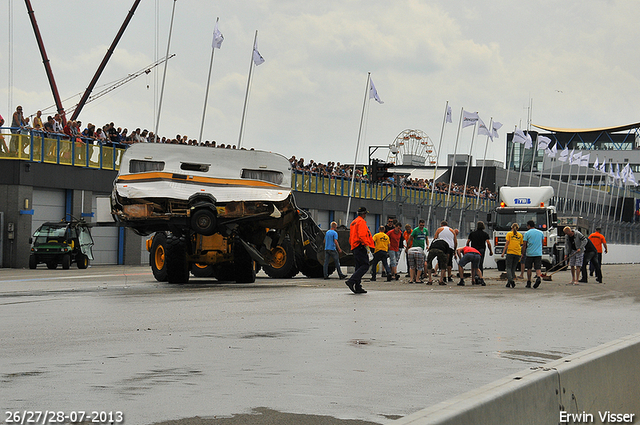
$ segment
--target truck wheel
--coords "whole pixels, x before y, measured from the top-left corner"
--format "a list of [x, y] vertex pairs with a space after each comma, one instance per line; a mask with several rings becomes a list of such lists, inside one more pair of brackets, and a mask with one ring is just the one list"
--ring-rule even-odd
[[167, 238], [165, 233], [158, 232], [154, 235], [149, 255], [149, 261], [155, 279], [160, 282], [167, 282], [166, 259], [166, 242]]
[[228, 262], [216, 265], [214, 269], [214, 275], [217, 280], [221, 282], [231, 282], [235, 280], [235, 270], [232, 264]]
[[233, 261], [235, 280], [238, 283], [254, 283], [255, 281], [256, 273], [253, 260], [242, 244], [242, 243], [235, 241], [233, 248], [233, 255], [234, 259]]
[[69, 254], [64, 254], [66, 255], [63, 255], [61, 263], [62, 263], [62, 267], [64, 270], [68, 270], [70, 267], [71, 262], [71, 258]]
[[[322, 264], [315, 260], [309, 259], [303, 259], [297, 263], [300, 271], [308, 278], [323, 278], [323, 264]], [[335, 264], [331, 262], [328, 268], [328, 274], [331, 275], [335, 269]]]
[[191, 216], [191, 228], [197, 233], [206, 236], [210, 236], [215, 233], [216, 225], [216, 217], [215, 213], [211, 210], [207, 208], [198, 208]]
[[89, 264], [89, 260], [87, 256], [83, 254], [79, 254], [76, 256], [76, 260], [77, 268], [80, 269], [85, 269], [87, 268]]
[[294, 251], [293, 247], [290, 242], [285, 240], [281, 245], [272, 248], [271, 252], [272, 260], [270, 264], [262, 267], [267, 275], [273, 278], [289, 278], [294, 276], [297, 274], [298, 270], [295, 264]]
[[498, 271], [506, 271], [506, 261], [496, 261], [496, 263]]
[[213, 265], [204, 264], [198, 263], [194, 263], [191, 267], [191, 273], [196, 277], [213, 277], [214, 275], [214, 270]]
[[38, 264], [37, 257], [33, 254], [31, 254], [29, 258], [29, 268], [32, 269], [36, 269]]
[[189, 280], [189, 265], [187, 261], [187, 249], [185, 239], [182, 237], [179, 238], [173, 235], [167, 237], [166, 245], [165, 262], [168, 283], [177, 284], [186, 284]]

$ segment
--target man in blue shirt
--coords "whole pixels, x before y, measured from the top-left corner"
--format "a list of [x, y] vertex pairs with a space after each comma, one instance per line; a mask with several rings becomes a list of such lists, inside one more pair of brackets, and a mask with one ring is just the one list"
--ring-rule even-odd
[[328, 266], [329, 266], [330, 258], [333, 258], [338, 274], [340, 279], [345, 279], [347, 276], [341, 273], [339, 258], [339, 253], [342, 252], [338, 242], [338, 235], [336, 231], [337, 227], [337, 223], [335, 221], [330, 224], [330, 230], [326, 231], [324, 242], [325, 240], [325, 256], [323, 270], [324, 279], [329, 279]]
[[541, 282], [541, 277], [542, 249], [544, 237], [543, 232], [535, 228], [535, 223], [532, 219], [527, 222], [527, 230], [523, 238], [523, 245], [522, 249], [526, 254], [525, 266], [527, 270], [527, 281], [526, 288], [531, 288], [532, 265], [535, 268], [537, 277], [533, 288], [538, 288]]

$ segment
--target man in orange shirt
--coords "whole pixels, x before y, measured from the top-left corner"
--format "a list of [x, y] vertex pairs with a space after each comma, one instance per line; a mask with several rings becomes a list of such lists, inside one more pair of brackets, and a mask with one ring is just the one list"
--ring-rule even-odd
[[363, 294], [368, 292], [361, 286], [361, 280], [364, 275], [369, 270], [369, 261], [366, 247], [375, 248], [374, 242], [366, 222], [365, 218], [368, 212], [365, 207], [358, 208], [358, 216], [350, 223], [350, 240], [351, 250], [353, 254], [355, 263], [355, 271], [349, 279], [345, 283], [354, 294]]
[[[604, 247], [604, 252], [608, 254], [608, 249], [605, 237], [601, 233], [601, 227], [596, 228], [594, 233], [593, 233], [588, 237], [591, 241], [595, 247], [597, 251], [597, 257], [598, 263], [602, 268], [602, 264], [603, 245]], [[590, 261], [589, 270], [590, 276], [594, 276], [595, 267], [594, 262]]]

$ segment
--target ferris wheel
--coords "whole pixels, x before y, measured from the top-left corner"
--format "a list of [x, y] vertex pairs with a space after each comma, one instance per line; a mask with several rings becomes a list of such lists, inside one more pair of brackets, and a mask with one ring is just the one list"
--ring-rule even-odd
[[391, 148], [388, 156], [387, 161], [396, 165], [423, 166], [425, 165], [432, 166], [436, 165], [437, 159], [437, 153], [432, 141], [428, 135], [420, 130], [416, 130], [406, 129], [398, 135], [390, 146]]

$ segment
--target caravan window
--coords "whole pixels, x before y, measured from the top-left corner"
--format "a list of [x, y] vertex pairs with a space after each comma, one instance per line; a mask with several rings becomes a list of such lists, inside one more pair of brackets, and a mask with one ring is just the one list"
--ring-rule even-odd
[[134, 160], [129, 161], [129, 173], [137, 173], [153, 171], [160, 171], [164, 170], [165, 163], [161, 161], [156, 161]]
[[257, 170], [243, 169], [241, 177], [244, 179], [260, 180], [270, 182], [279, 185], [281, 185], [284, 179], [283, 173], [282, 172], [267, 170]]
[[181, 163], [180, 167], [182, 170], [203, 172], [205, 173], [209, 171], [210, 165], [210, 164], [188, 163]]

